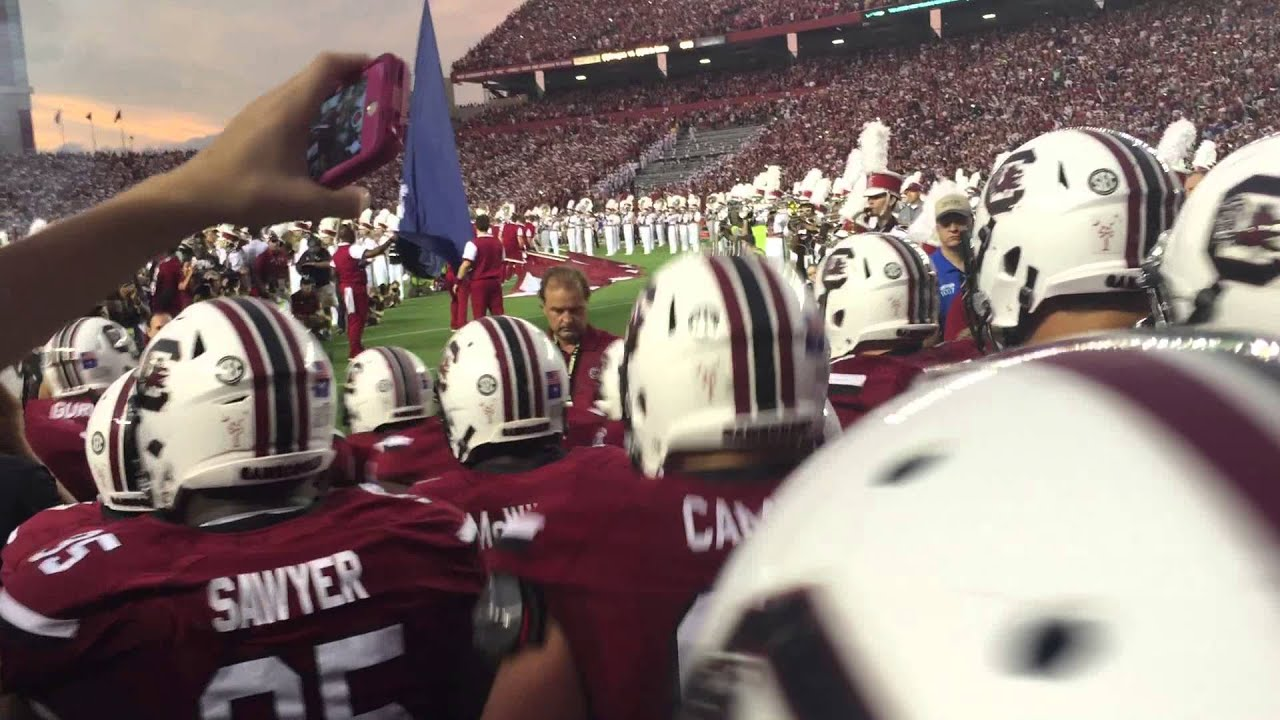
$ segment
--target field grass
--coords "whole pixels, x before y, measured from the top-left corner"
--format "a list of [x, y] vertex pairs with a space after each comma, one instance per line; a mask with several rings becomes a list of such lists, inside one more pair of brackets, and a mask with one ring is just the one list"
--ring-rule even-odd
[[[438, 364], [440, 354], [451, 334], [449, 326], [449, 296], [445, 292], [412, 299], [385, 313], [381, 325], [365, 330], [364, 343], [366, 347], [381, 345], [398, 345], [416, 353], [430, 369]], [[646, 285], [648, 276], [616, 283], [592, 293], [589, 307], [589, 319], [592, 325], [619, 335], [623, 334], [635, 298]], [[504, 305], [507, 314], [527, 319], [545, 329], [546, 325], [536, 297], [506, 298]], [[650, 274], [673, 257], [665, 248], [659, 248], [651, 255], [636, 254], [632, 256], [618, 255], [615, 259], [641, 266]], [[347, 343], [345, 335], [335, 335], [325, 347], [333, 363], [336, 378], [344, 379], [347, 360]]]

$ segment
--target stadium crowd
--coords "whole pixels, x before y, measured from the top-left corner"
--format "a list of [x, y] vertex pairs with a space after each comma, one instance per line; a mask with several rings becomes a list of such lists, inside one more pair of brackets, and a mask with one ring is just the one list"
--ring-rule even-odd
[[681, 0], [649, 0], [633, 3], [618, 3], [605, 0], [574, 0], [570, 3], [551, 0], [531, 0], [524, 3], [454, 65], [455, 71], [479, 70], [533, 62], [566, 59], [583, 53], [627, 49], [662, 42], [690, 39], [733, 31], [771, 26], [800, 20], [835, 16], [857, 11], [875, 9], [906, 3], [893, 0], [801, 0], [797, 2], [782, 0], [700, 0], [695, 5]]

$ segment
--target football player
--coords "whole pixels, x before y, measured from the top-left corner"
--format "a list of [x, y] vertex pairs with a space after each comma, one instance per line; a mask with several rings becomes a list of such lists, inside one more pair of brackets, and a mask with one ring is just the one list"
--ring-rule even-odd
[[1143, 263], [1162, 233], [1170, 228], [1185, 196], [1181, 183], [1146, 144], [1124, 133], [1092, 128], [1054, 130], [1022, 145], [997, 167], [984, 193], [978, 257], [966, 262], [972, 292], [966, 294], [977, 329], [975, 340], [989, 348], [1035, 345], [1087, 332], [1133, 327], [1151, 314], [1143, 283]]
[[400, 489], [426, 476], [457, 467], [439, 418], [436, 395], [430, 374], [422, 360], [415, 354], [399, 346], [369, 347], [348, 365], [344, 396], [344, 404], [351, 433], [344, 439], [351, 465], [346, 474], [356, 481], [372, 481], [391, 484], [391, 489]]
[[27, 439], [33, 451], [78, 501], [92, 501], [97, 495], [97, 489], [89, 470], [85, 455], [83, 434], [98, 397], [112, 382], [136, 366], [139, 351], [128, 331], [115, 322], [99, 317], [84, 317], [70, 323], [48, 340], [41, 352], [41, 366], [44, 385], [41, 397], [27, 401], [24, 412]]
[[136, 371], [129, 371], [115, 380], [102, 394], [93, 409], [84, 432], [83, 449], [98, 495], [98, 500], [59, 505], [36, 514], [11, 533], [3, 550], [3, 568], [0, 572], [0, 585], [13, 568], [56, 541], [76, 534], [79, 528], [94, 527], [152, 510], [149, 495], [140, 488], [136, 472], [130, 468], [134, 460], [124, 452], [124, 432], [128, 419], [128, 401], [134, 389]]
[[821, 306], [832, 357], [828, 393], [843, 428], [849, 426], [871, 410], [907, 390], [922, 371], [921, 366], [906, 359], [937, 334], [939, 325], [939, 299], [937, 273], [921, 248], [910, 241], [882, 233], [867, 233], [848, 236], [828, 252], [818, 273]]
[[473, 717], [478, 710], [468, 665], [470, 612], [483, 579], [471, 543], [472, 528], [460, 511], [428, 501], [351, 486], [317, 497], [318, 478], [330, 464], [334, 406], [331, 365], [306, 328], [271, 304], [248, 298], [225, 298], [192, 305], [162, 330], [143, 355], [121, 430], [125, 469], [136, 468], [138, 483], [156, 509], [156, 514], [89, 527], [51, 544], [10, 569], [0, 599], [0, 677], [6, 690], [38, 703], [63, 720], [102, 717], [104, 698], [110, 698], [111, 714], [132, 717], [230, 717], [242, 713], [302, 717], [349, 717], [362, 714], [414, 717]]
[[[686, 691], [684, 718], [875, 718], [1178, 717], [1263, 718], [1280, 714], [1273, 673], [1280, 660], [1280, 597], [1273, 579], [1280, 545], [1280, 505], [1271, 470], [1280, 464], [1280, 439], [1273, 409], [1280, 403], [1272, 341], [1258, 353], [1248, 339], [1125, 333], [1039, 347], [1014, 358], [990, 360], [936, 388], [911, 393], [870, 416], [790, 478], [765, 528], [732, 558], [716, 588]], [[1232, 682], [1202, 682], [1226, 674]]]
[[562, 355], [547, 335], [527, 320], [508, 316], [487, 316], [466, 325], [447, 342], [437, 374], [441, 414], [452, 452], [461, 468], [420, 481], [410, 489], [413, 494], [447, 502], [467, 512], [477, 524], [479, 548], [489, 548], [513, 518], [537, 506], [545, 489], [555, 487], [556, 477], [580, 471], [586, 456], [582, 451], [564, 452], [564, 401], [568, 391], [568, 374]]
[[1162, 323], [1189, 324], [1215, 329], [1260, 332], [1280, 338], [1280, 309], [1275, 298], [1280, 285], [1280, 181], [1275, 170], [1280, 160], [1280, 135], [1272, 135], [1241, 148], [1207, 173], [1189, 200], [1148, 268], [1156, 301], [1156, 316]]
[[662, 268], [637, 303], [626, 339], [620, 383], [630, 453], [612, 446], [580, 450], [589, 460], [576, 472], [556, 476], [537, 509], [513, 519], [486, 558], [492, 574], [477, 613], [477, 640], [484, 649], [505, 657], [486, 707], [486, 718], [668, 718], [686, 643], [699, 625], [704, 596], [730, 552], [750, 535], [767, 514], [771, 496], [783, 478], [821, 442], [828, 358], [821, 316], [790, 293], [778, 271], [759, 258], [686, 255]]

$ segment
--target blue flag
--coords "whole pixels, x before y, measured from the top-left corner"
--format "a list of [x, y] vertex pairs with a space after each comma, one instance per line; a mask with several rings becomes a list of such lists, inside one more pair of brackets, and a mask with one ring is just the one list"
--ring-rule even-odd
[[444, 263], [458, 263], [466, 242], [472, 239], [471, 225], [445, 89], [441, 64], [428, 1], [424, 2], [413, 80], [414, 85], [409, 107], [409, 120], [403, 163], [401, 198], [404, 208], [398, 234], [421, 248], [423, 264], [434, 273], [442, 270]]

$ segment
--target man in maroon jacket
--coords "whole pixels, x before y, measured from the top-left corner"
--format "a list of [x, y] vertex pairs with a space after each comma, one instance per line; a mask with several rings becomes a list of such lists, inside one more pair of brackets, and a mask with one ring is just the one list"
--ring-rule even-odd
[[499, 238], [502, 243], [505, 257], [504, 272], [504, 281], [509, 279], [515, 275], [521, 265], [525, 262], [524, 253], [525, 242], [524, 237], [525, 226], [513, 216], [499, 225]]
[[502, 243], [490, 233], [490, 217], [481, 215], [475, 221], [477, 236], [464, 247], [463, 258], [458, 271], [458, 282], [469, 281], [472, 312], [474, 320], [486, 315], [505, 315], [502, 293], [504, 266], [504, 251]]
[[183, 259], [175, 252], [165, 256], [157, 262], [153, 270], [150, 305], [153, 312], [163, 312], [176, 316], [182, 310], [185, 305], [180, 287], [183, 277]]
[[566, 266], [556, 266], [546, 271], [539, 292], [539, 297], [551, 336], [563, 355], [570, 379], [569, 400], [566, 416], [570, 437], [589, 439], [606, 420], [592, 411], [600, 384], [602, 362], [605, 351], [618, 336], [591, 326], [588, 320], [588, 306], [591, 290], [585, 275], [577, 269]]
[[384, 253], [391, 247], [393, 239], [389, 239], [381, 245], [372, 249], [356, 244], [354, 228], [349, 225], [341, 225], [338, 232], [338, 245], [333, 254], [333, 262], [338, 281], [340, 300], [346, 309], [346, 329], [349, 347], [349, 358], [353, 358], [365, 350], [361, 339], [370, 309], [367, 274], [365, 270], [368, 260]]

